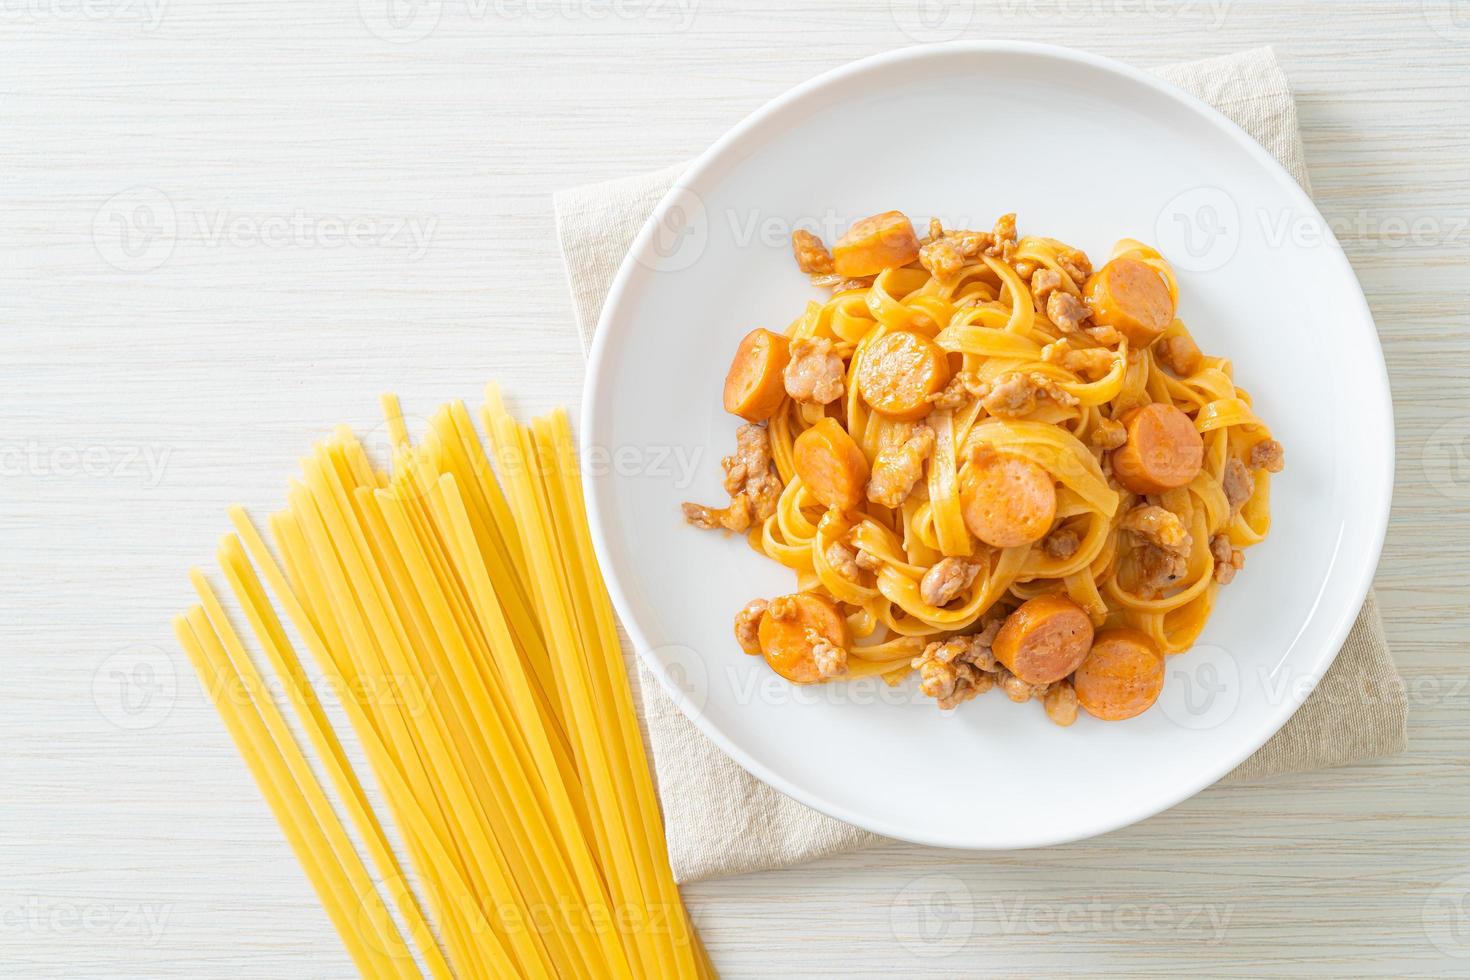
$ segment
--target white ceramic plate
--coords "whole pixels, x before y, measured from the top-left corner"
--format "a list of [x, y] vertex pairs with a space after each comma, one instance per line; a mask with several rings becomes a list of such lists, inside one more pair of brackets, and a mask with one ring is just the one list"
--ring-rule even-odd
[[[1135, 822], [1183, 800], [1229, 772], [1282, 726], [1331, 664], [1366, 595], [1385, 531], [1393, 470], [1391, 403], [1375, 327], [1350, 266], [1306, 194], [1260, 146], [1216, 111], [1138, 71], [1095, 55], [1027, 43], [975, 43], [903, 50], [850, 65], [802, 85], [756, 112], [706, 152], [660, 206], [619, 271], [601, 320], [588, 374], [582, 427], [594, 536], [616, 605], [643, 659], [700, 729], [756, 777], [817, 810], [887, 836], [956, 848], [1014, 848], [1075, 840]], [[1196, 649], [1171, 661], [1160, 704], [1126, 723], [1101, 723], [1084, 714], [1070, 730], [1053, 726], [1038, 707], [989, 694], [945, 715], [909, 684], [892, 692], [876, 680], [794, 689], [735, 646], [729, 623], [745, 600], [790, 591], [794, 576], [734, 538], [687, 528], [678, 511], [681, 500], [721, 501], [719, 458], [731, 450], [737, 423], [720, 407], [723, 376], [738, 339], [755, 325], [783, 330], [818, 293], [793, 266], [788, 237], [794, 223], [817, 228], [829, 242], [853, 219], [889, 208], [907, 212], [919, 227], [933, 214], [954, 226], [987, 228], [997, 214], [1016, 210], [1022, 232], [1061, 238], [1102, 259], [1118, 237], [1156, 243], [1180, 273], [1182, 317], [1206, 351], [1232, 357], [1237, 377], [1286, 449], [1287, 470], [1272, 483], [1274, 528], [1221, 599]]]

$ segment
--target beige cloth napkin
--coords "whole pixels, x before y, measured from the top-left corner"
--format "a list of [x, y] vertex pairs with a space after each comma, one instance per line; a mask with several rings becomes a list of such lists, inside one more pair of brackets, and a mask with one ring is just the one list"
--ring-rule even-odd
[[[677, 880], [685, 882], [780, 867], [877, 843], [883, 839], [815, 812], [756, 780], [703, 737], [665, 694], [652, 674], [638, 661], [637, 677], [666, 818], [670, 856]], [[1339, 655], [1323, 682], [1275, 737], [1224, 779], [1230, 781], [1325, 767], [1401, 752], [1405, 744], [1406, 699], [1385, 639], [1375, 599], [1371, 592]], [[681, 166], [566, 191], [555, 195], [557, 227], [584, 347], [588, 348], [612, 279], [639, 229], [685, 167]], [[1309, 191], [1295, 106], [1287, 81], [1270, 48], [1262, 48], [1228, 56], [1165, 67], [1154, 74], [1211, 104], [1254, 136]]]

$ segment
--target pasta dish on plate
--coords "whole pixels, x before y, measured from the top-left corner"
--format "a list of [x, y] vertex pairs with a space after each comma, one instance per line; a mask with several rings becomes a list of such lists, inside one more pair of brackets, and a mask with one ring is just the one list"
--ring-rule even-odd
[[989, 232], [947, 229], [934, 219], [921, 239], [905, 214], [891, 211], [856, 222], [831, 248], [806, 230], [792, 235], [797, 265], [831, 296], [809, 304], [783, 334], [756, 328], [740, 342], [724, 385], [724, 408], [742, 419], [735, 453], [723, 460], [727, 506], [684, 505], [685, 520], [698, 527], [745, 534], [753, 548], [797, 572], [795, 593], [748, 602], [735, 616], [736, 642], [794, 684], [876, 675], [895, 685], [917, 670], [921, 691], [947, 710], [995, 687], [1017, 702], [1040, 700], [1052, 721], [1068, 726], [1082, 709], [1104, 720], [1128, 719], [1150, 708], [1162, 690], [1165, 656], [1185, 652], [1201, 633], [1218, 593], [1243, 567], [1245, 550], [1269, 532], [1269, 475], [1281, 471], [1284, 453], [1233, 378], [1230, 360], [1203, 354], [1176, 313], [1179, 285], [1166, 259], [1144, 243], [1124, 238], [1097, 269], [1084, 252], [1049, 237], [1018, 237], [1014, 214], [1003, 215]]

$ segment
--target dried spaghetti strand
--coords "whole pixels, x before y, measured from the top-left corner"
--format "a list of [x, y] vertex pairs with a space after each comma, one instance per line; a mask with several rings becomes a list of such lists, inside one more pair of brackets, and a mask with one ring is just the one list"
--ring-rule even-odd
[[[513, 970], [511, 955], [484, 918], [457, 856], [451, 854], [446, 841], [441, 837], [364, 708], [357, 700], [349, 698], [342, 703], [379, 779], [398, 825], [405, 831], [406, 839], [441, 926], [457, 973], [463, 976], [485, 976], [478, 964], [483, 963], [500, 976]], [[336, 662], [265, 544], [242, 510], [233, 516], [242, 540], [330, 681], [344, 686]]]
[[[382, 400], [394, 457], [390, 472], [377, 469], [356, 437], [343, 426], [305, 458], [284, 512], [269, 519], [278, 559], [240, 508], [229, 511], [237, 533], [224, 539], [218, 557], [227, 579], [374, 865], [397, 893], [375, 885], [346, 830], [212, 589], [195, 573], [202, 606], [181, 621], [182, 639], [205, 675], [227, 673], [250, 693], [246, 711], [228, 715], [246, 744], [252, 730], [277, 757], [259, 753], [248, 761], [360, 971], [373, 980], [410, 980], [418, 966], [388, 906], [390, 897], [434, 980], [523, 976], [579, 980], [714, 977], [668, 869], [662, 819], [641, 740], [610, 605], [592, 553], [568, 422], [561, 412], [523, 426], [506, 415], [493, 388], [482, 416], [490, 435], [488, 452], [460, 402], [434, 412], [422, 443], [412, 444], [396, 397]], [[413, 889], [267, 593], [267, 585], [334, 690], [365, 752], [418, 879]]]
[[[632, 784], [629, 806], [637, 815], [636, 825], [644, 831], [643, 851], [648, 857], [648, 869], [682, 967], [690, 965], [684, 953], [693, 936], [668, 860], [663, 820], [636, 716], [611, 602], [599, 571], [587, 521], [582, 486], [568, 419], [562, 409], [553, 412], [548, 426], [549, 458], [557, 462], [553, 481], [561, 497], [561, 513], [567, 532], [569, 553], [576, 554], [574, 565], [582, 577], [579, 608], [589, 613], [592, 624], [587, 629], [597, 637], [588, 652], [595, 652], [602, 695], [613, 709], [607, 713], [620, 730], [611, 739], [623, 749], [626, 765], [619, 770]], [[695, 954], [702, 954], [696, 943]]]
[[367, 978], [391, 978], [399, 976], [385, 954], [364, 937], [350, 911], [355, 903], [352, 889], [325, 836], [313, 818], [304, 796], [290, 775], [280, 753], [270, 737], [251, 697], [242, 702], [236, 695], [242, 684], [201, 606], [174, 620], [175, 632], [262, 793], [358, 970]]
[[216, 594], [201, 571], [196, 569], [189, 574], [196, 591], [246, 696], [250, 698], [307, 806], [310, 817], [321, 828], [332, 856], [340, 866], [344, 880], [354, 893], [366, 918], [365, 938], [389, 959], [393, 968], [389, 976], [421, 977], [414, 965], [406, 943], [385, 906], [343, 826], [296, 740], [234, 628]]
[[[322, 759], [380, 874], [387, 882], [406, 882], [405, 876], [361, 784], [354, 773], [297, 656], [271, 606], [260, 581], [248, 561], [239, 538], [231, 535], [221, 545], [219, 562], [237, 600], [278, 675], [285, 681], [286, 691], [319, 757]], [[436, 980], [452, 980], [452, 973], [429, 927], [423, 910], [410, 888], [401, 887], [395, 896], [401, 915], [408, 924], [415, 943]]]

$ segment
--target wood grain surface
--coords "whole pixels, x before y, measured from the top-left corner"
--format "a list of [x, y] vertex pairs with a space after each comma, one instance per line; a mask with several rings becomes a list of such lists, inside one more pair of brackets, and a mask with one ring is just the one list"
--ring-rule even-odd
[[379, 391], [397, 389], [411, 414], [500, 378], [522, 410], [578, 403], [582, 368], [552, 230], [553, 190], [689, 158], [762, 102], [828, 67], [916, 41], [1006, 37], [1074, 44], [1145, 67], [1272, 43], [1296, 89], [1314, 193], [1360, 275], [1380, 328], [1395, 395], [1398, 454], [1396, 502], [1376, 589], [1411, 701], [1409, 753], [1343, 769], [1212, 790], [1146, 823], [1074, 846], [975, 856], [897, 845], [791, 870], [689, 886], [685, 893], [718, 966], [729, 976], [1470, 974], [1470, 686], [1466, 679], [1470, 528], [1470, 6], [1463, 2], [1192, 2], [1188, 0], [1005, 0], [916, 4], [657, 0], [236, 0], [0, 0], [0, 977], [347, 977], [353, 969], [168, 630], [169, 617], [189, 600], [186, 568], [209, 560], [229, 503], [275, 507], [302, 451], [339, 421], [372, 431]]

